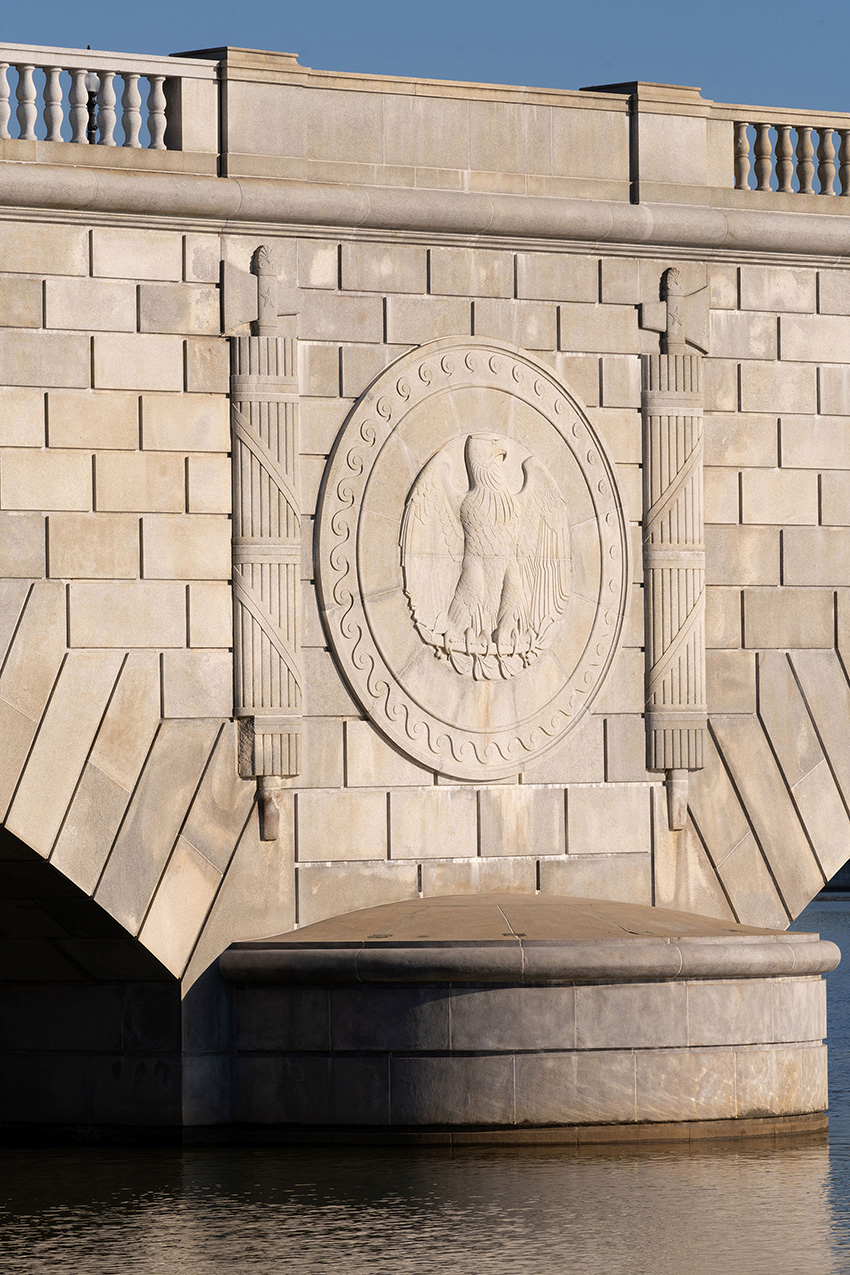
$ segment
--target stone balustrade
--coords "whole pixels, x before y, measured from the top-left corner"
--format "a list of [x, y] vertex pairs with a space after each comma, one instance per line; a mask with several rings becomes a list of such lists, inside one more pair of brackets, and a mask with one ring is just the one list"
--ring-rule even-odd
[[819, 123], [798, 112], [783, 112], [767, 118], [747, 119], [737, 115], [734, 120], [734, 186], [736, 190], [751, 190], [784, 194], [823, 195], [850, 195], [850, 117], [841, 116]]
[[217, 62], [191, 58], [164, 59], [144, 56], [21, 45], [1, 45], [0, 50], [0, 141], [41, 141], [158, 150], [183, 150], [184, 81], [207, 81], [214, 117]]

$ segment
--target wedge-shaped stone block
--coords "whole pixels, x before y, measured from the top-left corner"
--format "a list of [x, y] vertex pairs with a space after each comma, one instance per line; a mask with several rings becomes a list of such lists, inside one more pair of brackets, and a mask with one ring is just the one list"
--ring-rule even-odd
[[823, 760], [794, 785], [793, 796], [825, 877], [828, 881], [847, 862], [847, 847], [850, 842], [850, 821], [826, 760]]
[[736, 916], [741, 923], [768, 928], [785, 929], [791, 919], [781, 899], [764, 857], [752, 833], [748, 833], [715, 869], [726, 894], [733, 904]]
[[9, 449], [0, 453], [0, 504], [4, 509], [21, 510], [90, 510], [92, 503], [91, 457], [74, 451], [59, 450]]
[[7, 386], [65, 387], [86, 388], [90, 385], [90, 338], [81, 334], [33, 331], [26, 332], [8, 330], [0, 332], [0, 382]]
[[390, 293], [425, 293], [427, 285], [427, 262], [426, 249], [419, 247], [364, 242], [343, 244], [341, 258], [341, 286], [348, 291]]
[[[740, 405], [743, 412], [790, 414], [815, 413], [818, 409], [818, 390], [816, 368], [808, 363], [780, 363], [751, 361], [742, 364], [740, 370]], [[734, 406], [725, 410], [734, 410]]]
[[95, 464], [95, 498], [98, 511], [152, 512], [157, 513], [182, 513], [186, 505], [186, 488], [185, 465], [183, 458], [172, 453], [141, 452], [130, 455], [108, 452], [97, 456]]
[[39, 582], [34, 585], [27, 599], [22, 616], [0, 675], [0, 698], [35, 722], [39, 720], [60, 668], [65, 648], [65, 603], [63, 586], [57, 583]]
[[790, 525], [816, 525], [818, 520], [818, 480], [815, 472], [782, 468], [782, 470], [756, 470], [743, 473], [741, 494], [742, 512], [742, 522], [747, 523]]
[[36, 731], [36, 722], [0, 697], [0, 723], [4, 744], [0, 757], [0, 811], [4, 816], [14, 792], [27, 757]]
[[565, 814], [564, 794], [560, 788], [521, 786], [514, 785], [501, 788], [482, 789], [479, 794], [479, 814], [481, 854], [486, 856], [547, 855], [562, 853], [565, 846], [564, 818]]
[[133, 934], [137, 934], [155, 891], [164, 866], [170, 855], [187, 810], [207, 762], [218, 731], [218, 724], [208, 721], [163, 722], [152, 747], [117, 840], [104, 870], [94, 899]]
[[801, 685], [808, 709], [812, 717], [826, 756], [846, 804], [850, 799], [850, 692], [842, 665], [836, 653], [831, 651], [794, 651], [791, 656], [792, 666]]
[[91, 233], [92, 274], [96, 276], [128, 279], [181, 281], [183, 272], [183, 237], [176, 232], [134, 229], [96, 228]]
[[232, 598], [230, 584], [223, 582], [197, 582], [189, 585], [189, 646], [194, 647], [232, 647], [233, 636]]
[[27, 328], [41, 328], [43, 315], [43, 286], [40, 280], [32, 279], [23, 279], [19, 276], [0, 276], [0, 327]]
[[297, 871], [298, 916], [300, 924], [304, 925], [346, 912], [417, 897], [417, 868], [415, 863], [391, 862], [360, 862], [355, 875], [342, 864], [302, 864]]
[[88, 514], [69, 514], [52, 514], [48, 521], [48, 550], [50, 576], [64, 579], [97, 578], [133, 579], [139, 576], [139, 520], [131, 516], [98, 513]]
[[374, 792], [333, 791], [310, 789], [299, 792], [297, 800], [298, 862], [373, 860], [385, 860], [387, 856], [387, 799], [384, 793]]
[[136, 330], [137, 314], [136, 287], [131, 282], [67, 278], [63, 279], [47, 279], [44, 285], [45, 327], [85, 331], [132, 332]]
[[629, 854], [566, 855], [560, 858], [540, 859], [540, 891], [546, 893], [608, 899], [615, 901], [648, 903], [652, 901], [651, 858], [649, 854]]
[[390, 795], [390, 844], [392, 859], [443, 858], [474, 856], [478, 851], [476, 793], [469, 789], [428, 788], [415, 790], [397, 790]]
[[307, 340], [326, 341], [381, 342], [383, 335], [383, 305], [381, 297], [376, 295], [329, 295], [323, 292], [304, 291], [301, 295], [302, 307], [299, 313], [299, 337]]
[[0, 513], [0, 577], [13, 578], [42, 578], [45, 574], [45, 520], [41, 515], [25, 513]]
[[850, 337], [850, 317], [819, 315], [783, 315], [780, 319], [782, 359], [803, 363], [843, 363], [846, 359], [848, 341]]
[[88, 894], [94, 890], [119, 828], [130, 799], [130, 792], [105, 774], [100, 768], [89, 761], [84, 768], [49, 861], [54, 867]]
[[0, 664], [4, 661], [30, 591], [30, 582], [25, 579], [0, 579]]
[[49, 393], [47, 410], [49, 443], [52, 448], [136, 449], [139, 445], [139, 408], [138, 395], [116, 391], [103, 392], [54, 390]]
[[347, 721], [345, 725], [346, 739], [346, 784], [352, 787], [378, 787], [413, 786], [432, 783], [434, 773], [429, 771], [407, 758], [380, 735], [370, 722]]
[[233, 710], [233, 667], [230, 652], [218, 650], [194, 650], [180, 651], [170, 650], [164, 652], [162, 658], [163, 700], [163, 718], [209, 718], [230, 717]]
[[[185, 340], [185, 388], [188, 393], [208, 394], [212, 393], [227, 394], [229, 387], [230, 363], [228, 343], [224, 338], [190, 337]], [[170, 386], [161, 388], [175, 388]]]
[[40, 389], [0, 387], [0, 447], [42, 447], [45, 442], [45, 395]]
[[788, 785], [794, 787], [823, 760], [823, 753], [786, 654], [771, 653], [759, 655], [759, 714]]
[[602, 306], [583, 304], [568, 304], [559, 307], [559, 349], [563, 351], [622, 354], [637, 354], [640, 350], [640, 342], [637, 320], [637, 309], [620, 306]]
[[231, 525], [229, 519], [208, 515], [188, 515], [181, 517], [154, 514], [143, 518], [143, 564], [145, 577], [151, 579], [228, 579], [231, 572]]
[[816, 310], [817, 279], [815, 270], [799, 270], [782, 267], [762, 266], [743, 266], [740, 270], [740, 305], [742, 310], [773, 311], [799, 313], [812, 313]]
[[[765, 314], [742, 313], [731, 310], [712, 310], [710, 314], [710, 349], [713, 357], [732, 359], [775, 359], [777, 355], [777, 320], [773, 315]], [[793, 359], [798, 356], [786, 351], [784, 338], [786, 320], [782, 319], [783, 341], [782, 352], [784, 357]]]
[[[776, 467], [778, 463], [779, 426], [776, 416], [706, 414], [704, 420], [705, 466], [726, 466], [734, 469], [750, 467]], [[786, 458], [785, 441], [785, 418], [782, 419], [783, 461], [795, 467], [803, 467], [794, 454], [794, 458]]]
[[74, 647], [183, 647], [186, 636], [186, 610], [185, 587], [177, 582], [145, 581], [119, 582], [82, 582], [71, 584], [69, 590], [69, 646]]
[[[404, 297], [390, 296], [386, 303], [387, 341], [394, 344], [416, 345], [448, 335], [466, 335], [472, 332], [472, 304], [464, 298], [416, 297]], [[380, 340], [376, 336], [363, 334], [361, 340]], [[371, 332], [371, 327], [365, 330]]]
[[567, 849], [569, 854], [630, 853], [648, 853], [650, 846], [650, 812], [648, 787], [641, 785], [571, 786], [567, 799]]
[[247, 820], [255, 799], [255, 783], [238, 777], [237, 768], [238, 744], [236, 723], [227, 723], [219, 736], [215, 749], [188, 814], [181, 836], [222, 873], [226, 870]]
[[735, 527], [715, 526], [705, 528], [706, 562], [706, 578], [709, 585], [739, 586], [780, 584], [780, 534], [778, 529], [763, 527]]
[[93, 385], [99, 389], [179, 391], [183, 389], [183, 346], [180, 338], [173, 336], [101, 333], [93, 338]]
[[186, 284], [149, 284], [140, 284], [138, 291], [138, 324], [140, 332], [215, 336], [221, 331], [219, 290], [214, 287], [193, 286]]
[[422, 890], [425, 897], [456, 894], [505, 893], [534, 894], [536, 886], [536, 864], [532, 857], [497, 857], [484, 858], [444, 859], [426, 860], [422, 865]]
[[654, 1049], [687, 1045], [688, 1035], [687, 991], [685, 984], [674, 982], [637, 984], [578, 986], [575, 991], [576, 1048], [581, 1049]]
[[567, 302], [596, 302], [598, 298], [599, 281], [598, 262], [596, 258], [567, 254], [543, 253], [518, 253], [516, 271], [517, 281], [517, 296], [521, 298]]
[[786, 648], [832, 647], [834, 640], [834, 601], [832, 592], [809, 588], [785, 589], [746, 589], [743, 594], [744, 608], [744, 645], [750, 648]]
[[473, 305], [474, 313], [474, 331], [476, 336], [489, 337], [531, 350], [555, 350], [557, 343], [556, 306], [533, 302], [489, 299], [491, 300], [476, 300]]
[[227, 452], [230, 446], [229, 404], [226, 397], [213, 395], [165, 395], [143, 395], [142, 400], [142, 433], [143, 445], [146, 450], [173, 451]]
[[160, 677], [159, 658], [154, 652], [133, 651], [126, 657], [118, 682], [98, 731], [90, 756], [90, 762], [129, 792], [133, 790], [160, 720]]
[[6, 827], [41, 854], [48, 855], [58, 832], [120, 669], [121, 657], [119, 652], [79, 651], [68, 654], [50, 701], [50, 708], [40, 729], [6, 820]]
[[786, 585], [797, 585], [843, 586], [847, 584], [850, 567], [850, 528], [818, 527], [793, 527], [783, 532], [783, 577]]
[[199, 933], [221, 881], [221, 873], [183, 837], [179, 837], [164, 873], [139, 936], [141, 944], [150, 951], [177, 977], [181, 975], [190, 957]]
[[430, 293], [466, 297], [512, 297], [514, 293], [514, 259], [512, 253], [482, 249], [444, 247], [430, 249]]

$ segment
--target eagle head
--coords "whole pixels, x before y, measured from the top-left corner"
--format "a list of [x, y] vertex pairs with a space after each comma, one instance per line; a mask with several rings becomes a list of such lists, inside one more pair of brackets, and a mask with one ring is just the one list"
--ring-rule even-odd
[[505, 440], [499, 436], [485, 435], [469, 435], [465, 445], [465, 462], [471, 485], [475, 486], [481, 484], [491, 487], [504, 485], [504, 479], [499, 471], [507, 455]]

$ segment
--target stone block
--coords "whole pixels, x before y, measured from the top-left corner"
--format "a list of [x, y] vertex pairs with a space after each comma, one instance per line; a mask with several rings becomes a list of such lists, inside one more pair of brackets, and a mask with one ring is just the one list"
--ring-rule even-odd
[[228, 452], [230, 448], [230, 419], [229, 404], [226, 397], [215, 395], [142, 395], [142, 444], [146, 450], [177, 451]]
[[527, 104], [473, 99], [468, 102], [469, 114], [469, 168], [474, 171], [492, 174], [527, 173], [551, 173], [551, 112], [545, 107]]
[[220, 274], [221, 252], [221, 237], [215, 234], [191, 233], [183, 236], [183, 277], [185, 281], [195, 283], [218, 283]]
[[[230, 379], [230, 361], [228, 343], [224, 338], [187, 337], [185, 344], [185, 388], [188, 393], [207, 393], [228, 394]], [[170, 385], [161, 387], [171, 389], [176, 387]], [[175, 339], [173, 338], [153, 338], [157, 339]], [[153, 386], [144, 388], [158, 388]]]
[[189, 513], [230, 513], [232, 502], [232, 475], [230, 458], [220, 455], [189, 456], [187, 463], [187, 508]]
[[345, 725], [346, 753], [346, 784], [351, 787], [388, 787], [430, 784], [433, 780], [433, 773], [410, 760], [381, 736], [369, 721], [347, 721]]
[[740, 309], [745, 310], [812, 313], [816, 310], [817, 276], [814, 270], [752, 265], [740, 267]]
[[451, 1049], [465, 1051], [494, 1050], [498, 1051], [567, 1050], [575, 1048], [575, 989], [571, 987], [478, 987], [474, 988], [454, 988], [451, 998]]
[[705, 467], [703, 476], [704, 480], [704, 509], [706, 523], [724, 523], [737, 524], [739, 520], [739, 475], [737, 471], [729, 468]]
[[563, 853], [565, 848], [565, 804], [563, 791], [559, 787], [515, 786], [499, 788], [482, 788], [479, 793], [479, 821], [480, 853], [484, 856], [551, 855]]
[[0, 675], [0, 699], [36, 724], [40, 718], [60, 667], [64, 653], [65, 603], [63, 586], [52, 582], [37, 582], [31, 590]]
[[256, 795], [256, 781], [239, 778], [237, 771], [238, 743], [236, 722], [227, 722], [223, 728], [210, 761], [188, 813], [180, 835], [222, 873], [227, 869], [237, 843], [248, 818]]
[[360, 718], [361, 713], [347, 689], [335, 662], [326, 650], [315, 648], [302, 649], [304, 715], [317, 717], [342, 715]]
[[221, 881], [221, 873], [181, 835], [168, 862], [139, 936], [139, 941], [177, 977], [183, 973]]
[[[587, 407], [598, 407], [600, 396], [600, 360], [598, 355], [576, 354], [559, 354], [555, 358], [555, 371], [557, 376], [579, 399]], [[607, 423], [609, 419], [608, 414], [604, 417], [600, 414], [598, 419]], [[607, 439], [608, 434], [602, 426]]]
[[183, 243], [181, 234], [168, 231], [109, 228], [96, 228], [91, 233], [91, 249], [92, 275], [96, 277], [146, 280], [181, 281], [183, 274]]
[[745, 589], [743, 594], [744, 644], [747, 648], [777, 649], [820, 647], [832, 648], [834, 642], [835, 622], [833, 593], [825, 589], [788, 587], [776, 589]]
[[45, 442], [45, 396], [42, 390], [31, 388], [14, 388], [0, 387], [0, 447], [42, 447]]
[[786, 655], [774, 651], [758, 656], [759, 704], [759, 715], [786, 780], [793, 788], [823, 760], [823, 752]]
[[514, 296], [514, 258], [512, 253], [476, 248], [441, 247], [430, 249], [429, 272], [429, 291], [434, 294], [457, 296], [508, 298]]
[[850, 416], [850, 367], [826, 364], [818, 369], [819, 400], [817, 409], [808, 408], [803, 410], [816, 411], [828, 416]]
[[612, 670], [595, 705], [596, 714], [641, 713], [644, 707], [645, 663], [643, 653], [638, 649], [621, 647], [615, 658]]
[[83, 511], [92, 508], [92, 474], [90, 457], [75, 451], [56, 450], [11, 449], [0, 452], [0, 506], [5, 509], [32, 510], [60, 510]]
[[816, 368], [808, 363], [780, 363], [751, 361], [741, 364], [740, 377], [741, 411], [746, 412], [790, 414], [813, 413], [818, 410], [818, 392]]
[[751, 713], [756, 711], [756, 672], [754, 655], [746, 651], [724, 650], [708, 650], [706, 654], [706, 696], [709, 713]]
[[93, 338], [93, 385], [99, 389], [116, 389], [177, 391], [183, 389], [183, 353], [181, 340], [173, 336], [101, 333]]
[[613, 1121], [630, 1124], [635, 1118], [635, 1056], [632, 1051], [599, 1051], [516, 1054], [515, 1059], [516, 1085], [516, 1120], [517, 1124], [552, 1125], [576, 1123], [580, 1124]]
[[647, 770], [647, 750], [646, 727], [643, 715], [615, 715], [604, 720], [605, 764], [604, 778], [609, 783], [624, 783], [649, 782], [658, 777]]
[[300, 790], [297, 797], [298, 861], [302, 863], [367, 860], [386, 860], [388, 845], [387, 796], [381, 792], [332, 791], [319, 789]]
[[45, 519], [40, 514], [20, 513], [1, 513], [0, 518], [0, 577], [11, 578], [42, 578], [46, 573], [45, 542]]
[[390, 794], [390, 850], [393, 859], [446, 858], [474, 856], [478, 853], [477, 805], [475, 791], [467, 788], [434, 788], [396, 791]]
[[453, 1055], [395, 1055], [390, 1058], [393, 1121], [405, 1125], [459, 1124], [510, 1125], [514, 1122], [513, 1056], [505, 1054]]
[[0, 327], [25, 328], [41, 328], [43, 319], [43, 286], [40, 280], [10, 276], [0, 276]]
[[144, 576], [149, 579], [209, 579], [228, 580], [231, 574], [231, 524], [229, 519], [208, 515], [188, 515], [180, 517], [152, 514], [142, 519], [143, 566]]
[[93, 745], [89, 760], [103, 773], [129, 793], [133, 790], [159, 722], [161, 702], [159, 658], [154, 652], [134, 651], [128, 655]]
[[400, 352], [396, 349], [382, 345], [360, 345], [348, 344], [342, 346], [340, 350], [342, 383], [341, 387], [343, 396], [349, 397], [352, 403]]
[[78, 333], [0, 330], [0, 382], [6, 386], [18, 386], [88, 388], [90, 381], [89, 337]]
[[216, 336], [221, 330], [220, 301], [219, 289], [215, 287], [184, 284], [149, 283], [138, 285], [138, 324], [140, 332]]
[[736, 527], [716, 526], [705, 528], [706, 560], [706, 579], [708, 584], [736, 586], [780, 584], [780, 535], [778, 529], [766, 527]]
[[837, 470], [850, 469], [850, 429], [846, 420], [807, 416], [799, 417], [783, 416], [780, 423], [782, 464], [791, 468], [822, 470]]
[[37, 722], [0, 699], [0, 729], [3, 735], [4, 747], [0, 757], [0, 809], [4, 814], [14, 793], [23, 767], [30, 750], [37, 726]]
[[739, 405], [738, 364], [733, 361], [713, 359], [705, 359], [703, 371], [704, 407], [707, 412], [737, 412]]
[[163, 718], [207, 718], [230, 717], [233, 709], [233, 661], [227, 650], [185, 650], [164, 652], [162, 658], [163, 700]]
[[615, 257], [606, 257], [601, 260], [600, 289], [600, 300], [606, 304], [638, 305], [642, 300], [640, 262], [634, 259]]
[[136, 287], [132, 282], [93, 279], [55, 278], [44, 281], [45, 327], [85, 331], [112, 332], [135, 332], [137, 323]]
[[449, 1050], [450, 1020], [449, 1008], [451, 993], [448, 988], [392, 987], [338, 987], [330, 989], [330, 1040], [333, 1051], [390, 1051]]
[[821, 520], [823, 524], [829, 525], [850, 526], [850, 473], [840, 472], [826, 472], [820, 476]]
[[0, 579], [0, 661], [5, 659], [30, 593], [30, 583], [26, 578]]
[[343, 740], [344, 722], [331, 717], [304, 717], [302, 721], [302, 756], [301, 773], [294, 782], [297, 787], [329, 788], [342, 786], [344, 781], [344, 749]]
[[355, 873], [341, 864], [303, 864], [297, 868], [298, 919], [301, 926], [346, 912], [417, 897], [417, 865], [412, 862], [360, 862]]
[[711, 587], [706, 589], [706, 613], [705, 617], [706, 635], [706, 644], [708, 648], [739, 648], [742, 644], [742, 606], [741, 591], [733, 588]]
[[297, 274], [299, 286], [304, 289], [337, 289], [339, 282], [339, 253], [340, 245], [334, 242], [325, 240], [315, 241], [299, 239], [297, 243]]
[[66, 514], [51, 514], [48, 523], [49, 575], [60, 579], [102, 578], [132, 579], [139, 576], [139, 520], [131, 516], [102, 513]]
[[647, 1050], [636, 1053], [636, 1120], [652, 1121], [729, 1119], [738, 1114], [736, 1101], [735, 1054], [726, 1050]]
[[426, 860], [422, 865], [422, 893], [427, 897], [457, 894], [476, 894], [492, 892], [505, 893], [534, 894], [536, 886], [536, 861], [530, 857], [492, 857], [486, 858], [444, 859]]
[[601, 405], [607, 408], [640, 407], [641, 397], [641, 374], [640, 361], [636, 357], [605, 355], [601, 361]]
[[[402, 297], [392, 296], [387, 298], [386, 307], [387, 341], [394, 344], [411, 346], [449, 335], [469, 335], [472, 330], [472, 305], [466, 298], [416, 297]], [[361, 340], [380, 340], [368, 329], [370, 335], [362, 335]]]
[[353, 398], [333, 398], [323, 399], [318, 398], [311, 400], [302, 400], [299, 417], [300, 449], [303, 454], [327, 456], [330, 452], [336, 437], [355, 401]]
[[754, 523], [788, 525], [806, 525], [817, 524], [819, 507], [817, 474], [812, 471], [787, 469], [775, 471], [763, 469], [744, 472], [742, 476], [741, 499], [743, 523]]
[[829, 880], [846, 863], [846, 849], [850, 835], [850, 820], [835, 782], [828, 761], [824, 759], [795, 784], [793, 792], [796, 805], [816, 852], [817, 858], [825, 878]]
[[43, 275], [88, 275], [88, 232], [85, 227], [27, 221], [22, 222], [4, 221], [0, 227], [0, 258], [7, 273]]
[[[779, 462], [778, 446], [779, 426], [776, 416], [759, 416], [751, 414], [747, 416], [706, 414], [704, 418], [704, 453], [706, 466], [738, 468], [747, 467], [776, 467]], [[785, 417], [782, 425], [783, 455], [785, 460]], [[795, 458], [788, 463], [800, 467]]]
[[306, 405], [305, 396], [323, 397], [334, 396], [340, 393], [340, 383], [341, 363], [339, 346], [332, 344], [324, 344], [299, 342], [299, 383], [302, 396], [301, 404], [302, 412]]
[[605, 1049], [626, 1049], [643, 1050], [686, 1046], [688, 1039], [687, 991], [684, 983], [675, 982], [638, 984], [579, 986], [575, 988], [575, 1013], [576, 1047], [582, 1050]]
[[317, 456], [302, 456], [299, 461], [299, 480], [298, 485], [300, 500], [301, 510], [312, 515], [316, 509], [320, 488], [326, 465], [326, 458]]
[[[135, 449], [139, 444], [139, 411], [138, 396], [132, 393], [64, 390], [56, 389], [48, 394], [47, 415], [49, 444], [54, 448]], [[42, 443], [42, 437], [35, 445]]]
[[84, 768], [50, 858], [53, 866], [88, 894], [94, 890], [130, 799], [130, 793], [108, 776], [97, 766], [88, 761]]
[[516, 272], [516, 295], [520, 298], [566, 302], [597, 302], [599, 283], [598, 262], [596, 258], [562, 253], [526, 253], [517, 253]]
[[427, 288], [427, 249], [416, 246], [362, 242], [342, 244], [341, 253], [341, 288], [347, 291], [389, 293], [424, 293]]
[[312, 341], [365, 342], [381, 343], [383, 337], [383, 318], [384, 308], [382, 298], [376, 295], [362, 295], [332, 294], [320, 291], [304, 291], [301, 295], [301, 309], [299, 313], [299, 338]]
[[710, 263], [707, 268], [707, 279], [709, 290], [709, 303], [712, 310], [720, 309], [735, 310], [738, 306], [738, 267], [732, 264], [716, 263]]
[[149, 581], [125, 582], [82, 582], [71, 584], [69, 591], [69, 646], [74, 647], [183, 647], [186, 636], [186, 608], [185, 587], [180, 583]]
[[828, 315], [850, 315], [850, 274], [845, 270], [828, 269], [820, 271], [818, 277], [818, 313]]
[[189, 586], [188, 631], [189, 646], [202, 648], [231, 647], [233, 640], [232, 598], [229, 582], [194, 582]]
[[530, 350], [555, 350], [557, 343], [556, 306], [535, 302], [488, 299], [473, 301], [473, 323], [475, 336], [488, 337]]
[[584, 304], [567, 304], [559, 307], [559, 347], [560, 351], [623, 354], [638, 354], [640, 349], [636, 309], [620, 306], [603, 306]]
[[607, 784], [574, 786], [569, 789], [567, 796], [567, 850], [569, 855], [584, 854], [634, 854], [648, 853], [650, 846], [650, 812], [649, 791], [647, 785], [631, 785]]
[[850, 338], [850, 317], [809, 314], [811, 315], [782, 315], [780, 321], [782, 359], [805, 363], [843, 363], [846, 358], [847, 345]]
[[821, 1041], [827, 1034], [826, 999], [826, 981], [820, 978], [779, 978], [770, 980], [772, 986], [775, 1032], [774, 1039], [782, 1041]]
[[850, 529], [842, 527], [792, 527], [783, 532], [783, 580], [786, 585], [838, 586], [847, 585], [850, 556]]
[[290, 986], [282, 987], [260, 987], [242, 986], [233, 1000], [233, 1036], [236, 1049], [243, 1055], [249, 1052], [327, 1051], [330, 1045], [329, 992], [328, 988]]
[[97, 455], [95, 462], [95, 500], [98, 511], [120, 512], [183, 513], [186, 503], [185, 463], [182, 457], [173, 453], [137, 452], [131, 455], [107, 452]]
[[[778, 355], [777, 334], [777, 320], [773, 315], [741, 312], [730, 310], [712, 310], [710, 314], [710, 348], [712, 357], [741, 360], [754, 359], [776, 359]], [[781, 319], [783, 339], [782, 348], [783, 357], [793, 359], [798, 357], [786, 350], [785, 337], [787, 318]]]
[[619, 464], [640, 464], [642, 460], [642, 428], [641, 417], [637, 411], [614, 410], [599, 410], [594, 413], [594, 423], [613, 460]]

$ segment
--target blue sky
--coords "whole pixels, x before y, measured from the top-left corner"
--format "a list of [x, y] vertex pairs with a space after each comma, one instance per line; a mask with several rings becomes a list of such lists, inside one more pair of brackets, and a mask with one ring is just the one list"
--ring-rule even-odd
[[226, 44], [299, 53], [302, 65], [328, 69], [568, 88], [636, 79], [701, 86], [705, 96], [718, 101], [850, 112], [850, 86], [846, 70], [850, 6], [846, 0], [826, 0], [805, 11], [785, 0], [704, 0], [595, 0], [394, 0], [208, 0], [109, 0], [64, 1], [38, 0], [31, 4], [4, 4], [0, 38], [9, 42], [162, 54]]

